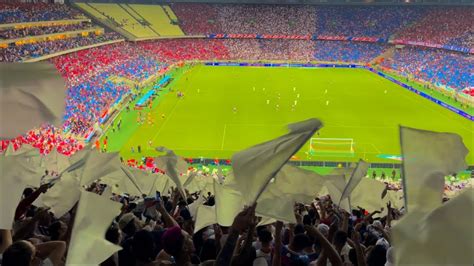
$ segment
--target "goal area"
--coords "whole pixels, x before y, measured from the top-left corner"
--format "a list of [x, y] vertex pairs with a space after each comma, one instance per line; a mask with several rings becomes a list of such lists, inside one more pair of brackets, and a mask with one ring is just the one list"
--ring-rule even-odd
[[309, 154], [313, 156], [346, 156], [350, 157], [354, 156], [354, 140], [351, 138], [311, 138], [310, 141]]

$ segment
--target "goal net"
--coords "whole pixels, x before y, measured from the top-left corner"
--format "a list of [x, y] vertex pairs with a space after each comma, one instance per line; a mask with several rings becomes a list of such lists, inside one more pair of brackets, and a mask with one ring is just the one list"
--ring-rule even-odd
[[311, 138], [310, 143], [309, 154], [314, 156], [317, 155], [322, 155], [331, 156], [329, 155], [338, 156], [354, 156], [354, 140], [351, 138]]

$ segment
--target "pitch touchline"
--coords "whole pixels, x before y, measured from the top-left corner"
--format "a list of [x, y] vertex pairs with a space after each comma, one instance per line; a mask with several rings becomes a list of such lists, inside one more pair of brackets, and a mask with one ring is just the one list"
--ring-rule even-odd
[[171, 119], [172, 115], [173, 115], [176, 108], [180, 102], [179, 98], [178, 101], [174, 106], [169, 115], [165, 120], [161, 126], [158, 130], [156, 134], [153, 138], [152, 141], [154, 142], [157, 137], [160, 133], [163, 128], [164, 128], [166, 123]]
[[[438, 114], [440, 114], [445, 117], [445, 118], [450, 119], [447, 115], [441, 112], [436, 111], [435, 109], [428, 105], [425, 105], [423, 101], [423, 104], [420, 104], [422, 108], [424, 108], [430, 111], [434, 112]], [[413, 102], [417, 103], [418, 104], [424, 98], [416, 98], [416, 99], [408, 96], [404, 94], [400, 94], [404, 97], [408, 99]], [[458, 123], [461, 129], [465, 130], [470, 133], [472, 133], [472, 131], [467, 128], [463, 125], [459, 123]], [[432, 103], [431, 100], [430, 103]]]

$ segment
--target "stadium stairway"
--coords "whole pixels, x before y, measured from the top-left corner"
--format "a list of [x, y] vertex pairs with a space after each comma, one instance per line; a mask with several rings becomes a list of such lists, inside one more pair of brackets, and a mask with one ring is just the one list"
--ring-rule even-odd
[[132, 8], [151, 24], [151, 27], [157, 31], [160, 36], [181, 36], [185, 35], [179, 26], [172, 23], [172, 17], [176, 17], [170, 8], [166, 9], [159, 5], [149, 5], [135, 4], [131, 4], [130, 7]]
[[378, 65], [379, 64], [387, 58], [392, 58], [395, 52], [395, 46], [393, 46], [385, 49], [381, 54], [376, 57], [371, 61], [370, 60], [370, 64], [374, 65]]
[[74, 2], [76, 3], [72, 3], [73, 6], [81, 11], [91, 18], [91, 20], [98, 24], [102, 26], [118, 33], [124, 37], [129, 40], [132, 40], [136, 37], [130, 33], [122, 28], [120, 26], [116, 21], [110, 19], [103, 14], [98, 10], [89, 4], [87, 3], [78, 3]]
[[117, 4], [93, 3], [88, 4], [96, 9], [100, 13], [104, 16], [113, 19], [119, 26], [121, 28], [128, 32], [137, 38], [142, 38], [153, 37], [157, 35], [149, 27], [144, 25], [138, 21], [121, 7]]
[[128, 4], [119, 4], [119, 6], [123, 9], [138, 21], [143, 25], [146, 26], [158, 36], [160, 35], [156, 30], [152, 24], [147, 20], [138, 12], [132, 7]]

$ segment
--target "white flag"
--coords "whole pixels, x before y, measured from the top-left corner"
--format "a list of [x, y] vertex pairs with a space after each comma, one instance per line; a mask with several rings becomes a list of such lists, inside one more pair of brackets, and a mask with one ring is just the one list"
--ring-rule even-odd
[[133, 175], [127, 167], [123, 166], [122, 168], [106, 175], [100, 178], [100, 183], [106, 184], [112, 187], [112, 192], [118, 194], [122, 193], [126, 193], [133, 196], [137, 196], [141, 197], [144, 193], [139, 186]]
[[108, 174], [121, 169], [122, 164], [120, 160], [120, 156], [118, 152], [110, 153], [101, 153], [94, 149], [89, 151], [89, 155], [85, 161], [84, 166], [79, 170], [80, 174], [81, 185], [88, 185], [92, 182]]
[[42, 157], [43, 164], [42, 165], [46, 170], [50, 171], [54, 171], [58, 173], [62, 172], [70, 166], [70, 162], [67, 156], [60, 154], [56, 148], [52, 149], [50, 153]]
[[153, 186], [155, 191], [159, 191], [162, 195], [166, 195], [168, 194], [167, 190], [169, 189], [169, 178], [167, 175], [161, 174], [156, 174], [157, 176], [154, 186]]
[[187, 176], [182, 174], [187, 173], [187, 163], [183, 159], [179, 157], [172, 151], [163, 147], [158, 147], [156, 151], [165, 152], [167, 154], [155, 158], [155, 162], [158, 168], [163, 169], [165, 172], [176, 185], [183, 197], [186, 195], [184, 189], [183, 184], [186, 180]]
[[430, 212], [424, 212], [414, 208], [403, 217], [392, 229], [396, 260], [395, 261], [397, 265], [474, 265], [474, 228], [472, 224], [474, 212], [474, 188], [467, 188], [459, 195]]
[[[202, 205], [204, 205], [203, 204], [205, 200], [203, 196], [199, 196], [194, 202], [188, 205], [188, 209], [190, 213], [194, 220], [195, 220], [198, 207]], [[214, 215], [215, 217], [215, 214]]]
[[260, 222], [259, 222], [257, 226], [262, 226], [272, 224], [278, 221], [273, 218], [271, 218], [263, 216], [258, 215], [256, 216], [260, 216], [262, 218]]
[[55, 183], [53, 187], [49, 189], [46, 193], [42, 195], [37, 204], [52, 208], [50, 210], [54, 215], [55, 217], [60, 218], [69, 211], [70, 211], [79, 199], [80, 195], [80, 183], [79, 178], [73, 175], [74, 174], [64, 173], [59, 180]]
[[216, 218], [219, 225], [224, 226], [231, 226], [233, 222], [235, 216], [244, 208], [244, 204], [242, 200], [242, 194], [238, 191], [229, 186], [219, 184], [214, 179], [215, 204]]
[[27, 131], [40, 126], [45, 123], [52, 124], [60, 126], [64, 112], [66, 92], [66, 86], [64, 80], [53, 64], [46, 62], [40, 62], [38, 63], [0, 63], [0, 139], [11, 139], [27, 132]]
[[283, 166], [313, 135], [318, 129], [322, 127], [322, 123], [316, 119], [311, 119], [301, 122], [289, 125], [290, 132], [287, 134], [273, 140], [249, 148], [233, 155], [232, 160], [233, 172], [238, 189], [244, 196], [245, 202], [249, 204], [255, 202], [268, 184], [271, 178], [275, 177], [278, 172]]
[[365, 176], [366, 176], [369, 165], [368, 163], [360, 159], [356, 167], [352, 172], [350, 177], [344, 189], [340, 199], [339, 203], [343, 200], [349, 197], [354, 189]]
[[429, 211], [441, 205], [444, 186], [444, 177], [451, 174], [456, 173], [467, 168], [465, 160], [468, 151], [459, 135], [451, 133], [441, 133], [410, 128], [404, 127], [400, 127], [400, 138], [403, 161], [403, 182], [407, 211], [417, 208]]
[[105, 233], [115, 217], [120, 213], [121, 204], [110, 200], [93, 193], [82, 191], [72, 231], [66, 265], [97, 265], [101, 263], [113, 254], [121, 249], [121, 247], [105, 240]]
[[370, 212], [377, 210], [380, 210], [383, 206], [386, 210], [386, 204], [390, 199], [390, 197], [386, 195], [383, 199], [382, 194], [387, 186], [384, 183], [370, 178], [362, 178], [357, 186], [355, 187], [350, 196], [350, 201], [351, 205], [355, 207], [359, 206], [365, 209]]
[[216, 215], [215, 206], [210, 206], [200, 205], [197, 209], [196, 220], [194, 229], [194, 233], [195, 233], [202, 229], [206, 227], [217, 223], [216, 219]]
[[[337, 202], [337, 200], [341, 198], [344, 189], [346, 185], [346, 180], [344, 175], [332, 175], [328, 176], [324, 176], [326, 180], [324, 184], [325, 190], [326, 188], [333, 202]], [[350, 213], [351, 213], [351, 209], [349, 201], [349, 199], [344, 199], [346, 200], [342, 200], [339, 204], [339, 207]]]
[[15, 211], [18, 204], [20, 202], [23, 191], [28, 185], [39, 186], [42, 171], [38, 166], [30, 162], [30, 158], [39, 158], [39, 152], [37, 150], [26, 153], [12, 154], [13, 155], [0, 154], [0, 167], [1, 171], [0, 186], [0, 229], [11, 229], [14, 218]]
[[326, 180], [324, 177], [312, 171], [306, 170], [296, 167], [287, 164], [281, 168], [273, 181], [269, 183], [265, 190], [257, 201], [256, 213], [263, 216], [274, 219], [291, 223], [295, 223], [294, 208], [295, 202], [302, 203], [310, 203], [322, 188]]
[[156, 190], [155, 191], [156, 180], [159, 176], [140, 169], [129, 167], [129, 171], [131, 172], [134, 177], [134, 180], [136, 180], [136, 184], [140, 189], [140, 191], [148, 196], [155, 196]]

